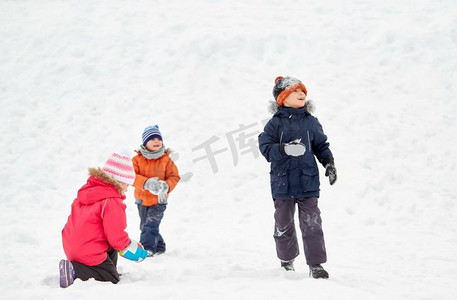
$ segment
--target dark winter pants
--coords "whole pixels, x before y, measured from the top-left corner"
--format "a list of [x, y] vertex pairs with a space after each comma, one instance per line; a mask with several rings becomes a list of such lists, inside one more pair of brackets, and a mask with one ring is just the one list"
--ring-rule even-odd
[[312, 265], [318, 264], [326, 262], [326, 252], [324, 238], [322, 228], [322, 221], [320, 215], [320, 211], [317, 205], [318, 201], [318, 197], [312, 197], [294, 200], [290, 199], [282, 200], [278, 199], [274, 201], [275, 211], [274, 217], [275, 221], [274, 239], [275, 239], [277, 255], [280, 260], [287, 261], [291, 260], [299, 255], [299, 249], [294, 221], [295, 207], [296, 203], [298, 207], [298, 217], [304, 246], [304, 250], [307, 264]]
[[140, 219], [140, 227], [141, 233], [140, 238], [140, 242], [146, 250], [150, 250], [154, 253], [161, 252], [165, 252], [166, 248], [166, 245], [163, 238], [159, 232], [159, 227], [164, 215], [164, 212], [167, 206], [164, 204], [160, 204], [152, 206], [143, 206], [142, 204], [138, 204], [138, 208]]
[[84, 281], [93, 278], [98, 281], [109, 281], [115, 284], [119, 282], [120, 278], [116, 266], [117, 266], [118, 252], [112, 248], [111, 250], [107, 252], [108, 256], [106, 260], [102, 263], [98, 265], [94, 266], [88, 266], [71, 260], [71, 262], [74, 268], [76, 277]]

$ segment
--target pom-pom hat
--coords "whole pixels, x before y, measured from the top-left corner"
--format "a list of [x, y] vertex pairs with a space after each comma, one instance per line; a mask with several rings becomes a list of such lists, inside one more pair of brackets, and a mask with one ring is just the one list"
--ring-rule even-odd
[[282, 107], [284, 101], [291, 93], [297, 89], [302, 89], [307, 96], [307, 90], [304, 84], [299, 80], [293, 77], [285, 76], [287, 77], [285, 77], [280, 76], [275, 79], [275, 85], [273, 89], [273, 95], [278, 105]]
[[114, 179], [120, 182], [126, 183], [127, 184], [132, 185], [135, 179], [135, 173], [132, 161], [130, 157], [124, 154], [112, 153], [106, 162], [102, 169], [106, 173]]
[[157, 124], [153, 126], [149, 126], [144, 129], [142, 136], [143, 146], [145, 146], [148, 141], [154, 138], [158, 138], [163, 141], [161, 133]]

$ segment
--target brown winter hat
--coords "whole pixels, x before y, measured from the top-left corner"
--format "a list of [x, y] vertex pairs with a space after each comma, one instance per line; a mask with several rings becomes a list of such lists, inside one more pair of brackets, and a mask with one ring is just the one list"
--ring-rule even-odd
[[284, 101], [294, 90], [298, 89], [302, 89], [307, 96], [307, 90], [304, 84], [299, 80], [293, 77], [285, 76], [287, 77], [285, 77], [280, 76], [275, 79], [275, 85], [273, 89], [273, 95], [278, 105], [282, 107]]

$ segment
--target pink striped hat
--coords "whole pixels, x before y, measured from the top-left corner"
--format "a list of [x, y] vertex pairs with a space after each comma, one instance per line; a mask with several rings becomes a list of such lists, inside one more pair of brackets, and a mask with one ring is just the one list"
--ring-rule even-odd
[[132, 185], [135, 179], [135, 173], [132, 162], [131, 158], [129, 156], [122, 154], [113, 153], [109, 158], [102, 169], [105, 172], [116, 180], [127, 184]]

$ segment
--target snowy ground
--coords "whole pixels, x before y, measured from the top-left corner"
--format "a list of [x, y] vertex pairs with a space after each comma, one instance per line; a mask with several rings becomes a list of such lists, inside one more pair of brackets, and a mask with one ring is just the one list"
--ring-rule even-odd
[[[131, 299], [455, 299], [457, 292], [456, 150], [457, 42], [457, 2], [452, 0], [312, 1], [174, 1], [107, 1], [4, 1], [0, 1], [0, 155], [0, 177], [4, 186], [0, 201], [0, 270], [0, 299]], [[77, 190], [85, 183], [88, 167], [101, 166], [112, 151], [128, 149], [132, 153], [140, 144], [143, 127], [159, 123], [167, 146], [175, 149], [177, 165], [185, 178], [172, 193], [161, 229], [169, 247], [166, 254], [138, 264], [120, 258], [118, 267], [123, 274], [120, 284], [76, 281], [68, 290], [58, 286], [58, 262], [64, 255], [59, 237]], [[320, 202], [327, 245], [329, 281], [308, 279], [303, 254], [297, 261], [295, 274], [282, 272], [275, 254], [273, 238], [273, 207], [269, 189], [268, 164], [249, 143], [263, 128], [275, 76], [288, 75], [302, 79], [317, 107], [315, 114], [323, 124], [335, 156], [339, 178], [332, 188], [323, 176]], [[131, 189], [126, 200], [129, 233], [133, 239], [139, 239], [138, 219]], [[212, 162], [205, 155], [207, 146], [217, 153]]]

